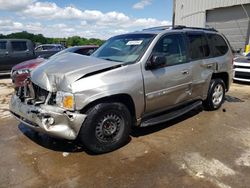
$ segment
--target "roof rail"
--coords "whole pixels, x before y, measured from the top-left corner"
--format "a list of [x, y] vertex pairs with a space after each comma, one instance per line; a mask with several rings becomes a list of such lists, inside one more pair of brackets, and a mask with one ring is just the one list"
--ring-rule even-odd
[[185, 29], [190, 29], [201, 30], [210, 31], [219, 32], [216, 29], [208, 27], [203, 28], [197, 27], [190, 27], [182, 25], [177, 25], [173, 28], [172, 26], [168, 25], [166, 26], [153, 27], [149, 28], [143, 29], [143, 31], [148, 31], [163, 30], [174, 29], [178, 30]]
[[200, 30], [211, 31], [218, 32], [216, 29], [208, 27], [203, 28], [199, 27], [190, 27], [182, 25], [178, 25], [173, 28], [175, 29], [191, 29]]

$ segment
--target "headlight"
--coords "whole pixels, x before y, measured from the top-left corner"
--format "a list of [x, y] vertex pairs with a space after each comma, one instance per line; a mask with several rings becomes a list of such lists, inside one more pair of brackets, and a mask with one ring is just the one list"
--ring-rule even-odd
[[56, 95], [56, 104], [60, 107], [70, 110], [74, 110], [75, 103], [74, 100], [74, 96], [73, 94], [60, 91], [58, 91]]
[[22, 69], [20, 70], [16, 70], [17, 74], [28, 74], [32, 71], [31, 70], [27, 69]]

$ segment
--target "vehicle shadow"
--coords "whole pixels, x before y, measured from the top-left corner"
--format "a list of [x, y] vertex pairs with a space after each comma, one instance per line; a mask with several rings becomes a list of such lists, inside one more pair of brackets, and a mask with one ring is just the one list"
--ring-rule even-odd
[[[32, 141], [37, 144], [45, 148], [55, 151], [63, 152], [74, 153], [85, 152], [90, 155], [98, 155], [86, 149], [80, 141], [78, 137], [77, 139], [72, 141], [68, 140], [55, 138], [43, 133], [39, 133], [33, 130], [25, 125], [21, 123], [18, 126], [19, 130], [27, 137]], [[131, 140], [131, 136], [126, 143], [123, 145], [127, 145]]]
[[54, 138], [47, 135], [43, 133], [39, 133], [31, 129], [25, 125], [21, 123], [20, 123], [18, 127], [19, 129], [24, 135], [37, 144], [48, 149], [55, 151], [67, 152], [74, 153], [85, 151], [82, 145], [79, 144], [81, 143], [77, 141], [79, 140], [72, 141]]
[[237, 102], [245, 102], [245, 101], [233, 96], [227, 95], [225, 97], [225, 101], [228, 102], [232, 103]]
[[192, 118], [194, 116], [195, 116], [204, 110], [202, 106], [200, 106], [185, 114], [179, 117], [161, 124], [153, 126], [145, 127], [135, 127], [132, 129], [131, 136], [134, 137], [139, 137], [154, 133], [164, 129], [172, 126], [187, 119]]

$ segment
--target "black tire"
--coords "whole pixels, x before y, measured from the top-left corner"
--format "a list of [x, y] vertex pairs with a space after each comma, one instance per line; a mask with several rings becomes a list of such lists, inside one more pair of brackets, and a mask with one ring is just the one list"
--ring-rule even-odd
[[[208, 89], [208, 94], [207, 98], [203, 103], [205, 109], [211, 111], [219, 109], [224, 101], [225, 95], [225, 84], [223, 80], [221, 79], [212, 79], [210, 83], [209, 90]], [[215, 92], [219, 90], [222, 92], [215, 93]]]
[[84, 146], [90, 151], [97, 154], [109, 152], [114, 150], [122, 146], [127, 143], [129, 137], [131, 126], [131, 115], [129, 111], [125, 105], [120, 103], [102, 103], [90, 108], [87, 112], [87, 117], [80, 130], [79, 137]]

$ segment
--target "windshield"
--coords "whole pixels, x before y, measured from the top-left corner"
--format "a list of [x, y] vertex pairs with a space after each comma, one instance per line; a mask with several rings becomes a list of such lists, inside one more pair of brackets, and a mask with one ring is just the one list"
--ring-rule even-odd
[[105, 43], [96, 51], [90, 56], [92, 56], [103, 59], [111, 61], [114, 61], [126, 63], [132, 63], [138, 60], [143, 54], [145, 50], [155, 36], [154, 34], [125, 34], [127, 35], [122, 35], [114, 37], [110, 39]]

